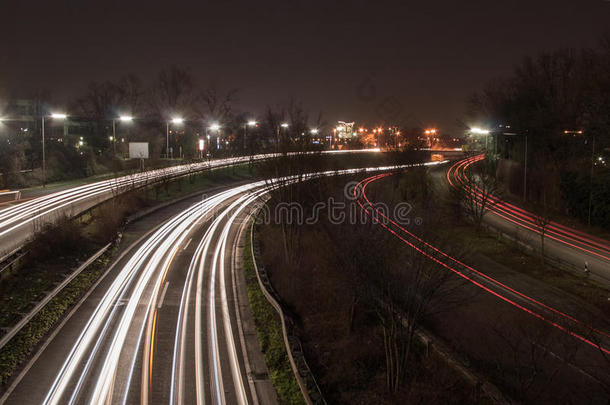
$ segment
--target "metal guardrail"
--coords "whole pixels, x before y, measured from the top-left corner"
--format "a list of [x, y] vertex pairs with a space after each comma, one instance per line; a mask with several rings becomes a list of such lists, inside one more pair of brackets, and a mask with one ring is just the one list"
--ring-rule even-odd
[[0, 339], [0, 350], [18, 333], [60, 292], [76, 277], [103, 254], [104, 254], [113, 243], [108, 243], [74, 271], [67, 278], [48, 294], [27, 314]]
[[[0, 202], [16, 201], [20, 199], [21, 197], [21, 191], [17, 190], [13, 191], [0, 191]], [[5, 199], [7, 198], [5, 197], [13, 197], [11, 198]]]
[[[515, 243], [534, 254], [540, 254], [540, 249], [533, 246], [527, 242], [531, 239], [526, 237], [520, 237], [518, 227], [515, 231], [515, 235], [514, 236], [494, 226], [487, 223], [482, 224], [488, 232], [496, 233], [502, 238], [508, 241]], [[584, 267], [580, 267], [571, 262], [564, 260], [549, 253], [545, 249], [544, 256], [544, 260], [558, 268], [579, 276], [584, 274]], [[589, 276], [589, 278], [593, 277], [602, 280], [606, 283], [610, 282], [610, 279], [601, 274], [591, 271]]]
[[[260, 247], [258, 243], [254, 241], [254, 226], [256, 220], [253, 219], [250, 231], [250, 243], [254, 266], [259, 286], [268, 302], [271, 304], [278, 314], [281, 320], [283, 337], [286, 349], [292, 369], [305, 401], [309, 405], [325, 405], [327, 404], [315, 379], [304, 357], [302, 346], [298, 337], [293, 333], [294, 327], [294, 322], [291, 318], [286, 316], [281, 306], [279, 296], [272, 287], [265, 268], [257, 266], [257, 259], [260, 259]], [[253, 217], [257, 218], [259, 210]]]

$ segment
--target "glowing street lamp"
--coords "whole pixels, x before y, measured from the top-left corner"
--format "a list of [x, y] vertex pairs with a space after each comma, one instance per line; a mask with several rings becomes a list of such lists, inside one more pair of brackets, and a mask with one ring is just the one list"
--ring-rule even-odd
[[473, 134], [481, 135], [485, 135], [485, 149], [487, 152], [488, 146], [488, 135], [490, 134], [490, 130], [484, 129], [478, 127], [474, 127], [469, 131]]
[[[175, 125], [180, 125], [184, 123], [184, 119], [179, 117], [175, 117], [170, 120], [170, 121], [166, 122], [166, 157], [170, 159], [169, 138], [169, 126], [170, 122]], [[173, 152], [172, 150], [172, 154], [171, 158], [173, 158]]]
[[311, 134], [315, 134], [314, 135], [318, 134], [319, 130], [316, 128], [314, 128], [310, 130]]
[[212, 123], [209, 128], [210, 130], [218, 132], [217, 133], [217, 149], [220, 149], [220, 130], [221, 126], [217, 123]]
[[[43, 184], [43, 188], [47, 187], [46, 186], [46, 165], [45, 142], [45, 115], [43, 114], [41, 118], [42, 126], [41, 125], [42, 145], [42, 164]], [[68, 115], [61, 113], [52, 113], [49, 117], [53, 119], [66, 119]]]
[[[113, 153], [116, 157], [116, 122], [117, 118], [113, 118], [112, 121], [112, 137], [109, 137], [109, 139], [113, 144]], [[129, 122], [133, 120], [133, 117], [124, 115], [118, 117], [118, 120], [122, 122]]]
[[253, 127], [257, 125], [257, 122], [253, 120], [250, 120], [244, 124], [244, 142], [243, 146], [245, 150], [247, 146], [246, 142], [247, 140], [247, 128], [248, 126]]

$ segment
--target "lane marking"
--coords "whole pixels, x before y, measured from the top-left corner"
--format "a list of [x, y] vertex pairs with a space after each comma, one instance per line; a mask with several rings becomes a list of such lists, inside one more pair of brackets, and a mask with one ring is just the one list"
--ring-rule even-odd
[[183, 251], [187, 249], [190, 244], [192, 240], [192, 238], [190, 238], [187, 242], [182, 250], [183, 250]]
[[167, 282], [166, 282], [160, 298], [159, 301], [157, 308], [160, 309], [161, 309], [163, 304], [166, 293], [169, 285], [169, 281]]

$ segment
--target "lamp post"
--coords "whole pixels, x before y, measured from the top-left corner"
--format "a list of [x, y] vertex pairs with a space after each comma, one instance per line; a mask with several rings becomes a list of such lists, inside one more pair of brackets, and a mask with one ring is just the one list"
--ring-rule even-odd
[[253, 120], [251, 120], [244, 124], [244, 145], [243, 143], [244, 151], [247, 147], [247, 128], [248, 126], [252, 126], [252, 127], [257, 125], [257, 122]]
[[594, 171], [595, 139], [595, 134], [594, 132], [592, 139], [592, 151], [591, 158], [590, 181], [590, 187], [588, 207], [588, 226], [592, 225], [591, 224], [592, 201], [593, 195], [593, 181]]
[[[116, 157], [116, 122], [117, 118], [113, 118], [112, 121], [112, 137], [111, 141], [113, 142], [113, 153]], [[119, 115], [118, 120], [122, 122], [129, 122], [133, 120], [133, 117], [129, 116], [120, 116]]]
[[217, 150], [221, 149], [220, 148], [220, 139], [219, 141], [220, 135], [220, 126], [218, 123], [214, 123], [208, 128], [210, 129], [217, 132]]
[[[43, 184], [43, 188], [47, 187], [46, 186], [46, 165], [45, 142], [45, 117], [44, 113], [41, 118], [41, 123], [42, 123], [41, 127], [42, 143], [42, 166]], [[59, 113], [53, 113], [49, 116], [54, 119], [66, 119], [68, 115]]]
[[523, 200], [526, 201], [527, 197], [527, 171], [528, 151], [528, 137], [527, 133], [525, 133], [525, 137], [524, 156], [524, 183]]
[[281, 128], [285, 129], [289, 127], [289, 124], [287, 123], [281, 123], [280, 126], [277, 131], [277, 138], [276, 147], [279, 152], [280, 136], [281, 132]]
[[487, 153], [488, 147], [488, 139], [490, 132], [489, 130], [483, 129], [477, 127], [473, 127], [472, 129], [471, 127], [471, 133], [479, 135], [485, 135], [485, 150]]
[[170, 159], [169, 146], [169, 124], [171, 123], [176, 125], [180, 125], [184, 122], [183, 118], [176, 117], [166, 122], [166, 157]]

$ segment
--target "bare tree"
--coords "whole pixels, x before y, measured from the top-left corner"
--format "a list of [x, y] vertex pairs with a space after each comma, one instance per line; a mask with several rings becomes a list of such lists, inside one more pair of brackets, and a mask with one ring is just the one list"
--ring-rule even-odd
[[534, 221], [539, 231], [541, 247], [540, 252], [541, 256], [540, 257], [543, 264], [545, 263], [545, 240], [548, 229], [548, 225], [552, 222], [552, 210], [548, 207], [546, 199], [546, 190], [543, 190], [543, 200], [541, 204], [537, 204], [534, 210]]
[[497, 204], [497, 199], [500, 189], [494, 173], [487, 167], [481, 164], [473, 165], [471, 169], [465, 172], [467, 183], [464, 187], [466, 192], [466, 198], [464, 203], [466, 214], [472, 219], [475, 224], [477, 232], [480, 230], [483, 219], [490, 209]]
[[[405, 367], [412, 354], [414, 343], [417, 338], [416, 333], [425, 319], [432, 313], [439, 312], [443, 300], [447, 299], [454, 288], [451, 284], [451, 273], [439, 267], [415, 250], [410, 250], [405, 263], [400, 265], [378, 267], [369, 269], [369, 284], [371, 288], [372, 300], [383, 334], [383, 340], [386, 364], [386, 383], [388, 390], [392, 393], [397, 393], [400, 389], [405, 377]], [[418, 247], [424, 252], [430, 249], [423, 244]]]

